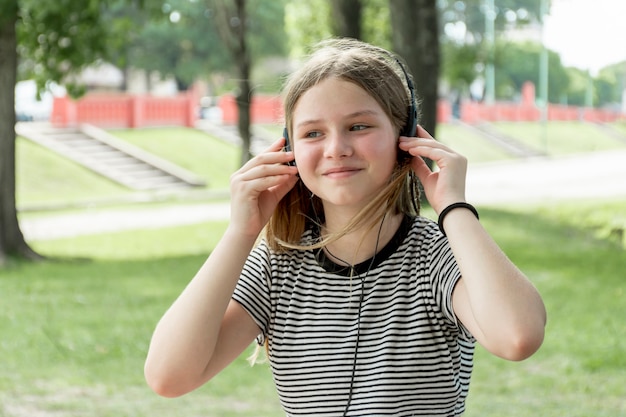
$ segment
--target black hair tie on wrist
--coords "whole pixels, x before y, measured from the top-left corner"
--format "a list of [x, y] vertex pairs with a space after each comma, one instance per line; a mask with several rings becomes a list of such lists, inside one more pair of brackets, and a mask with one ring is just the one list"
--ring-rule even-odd
[[446, 236], [443, 226], [443, 222], [447, 214], [451, 211], [457, 208], [464, 208], [470, 210], [474, 214], [477, 219], [479, 219], [479, 214], [474, 206], [468, 203], [464, 202], [458, 202], [450, 205], [446, 207], [440, 212], [438, 220], [438, 226], [443, 235]]

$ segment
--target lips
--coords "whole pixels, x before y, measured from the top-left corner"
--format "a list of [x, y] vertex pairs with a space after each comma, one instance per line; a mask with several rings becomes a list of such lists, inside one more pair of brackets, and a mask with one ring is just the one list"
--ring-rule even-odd
[[361, 171], [361, 168], [351, 167], [334, 167], [336, 168], [331, 168], [324, 171], [323, 175], [328, 177], [335, 178], [341, 178], [350, 176], [355, 174]]

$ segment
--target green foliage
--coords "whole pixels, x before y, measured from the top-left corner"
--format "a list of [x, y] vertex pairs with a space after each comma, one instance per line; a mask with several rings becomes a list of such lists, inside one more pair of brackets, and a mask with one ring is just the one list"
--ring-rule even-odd
[[294, 58], [299, 58], [305, 55], [309, 52], [306, 48], [322, 40], [332, 36], [331, 27], [331, 9], [328, 0], [312, 0], [304, 2], [297, 0], [292, 0], [287, 2], [285, 9], [285, 28], [289, 42], [290, 55]]
[[570, 81], [568, 89], [566, 93], [559, 101], [565, 104], [584, 106], [586, 103], [586, 97], [588, 88], [591, 81], [591, 77], [588, 71], [584, 71], [577, 68], [567, 68], [566, 70], [568, 78]]
[[[437, 5], [441, 11], [441, 23], [442, 27], [449, 23], [463, 22], [471, 39], [479, 43], [483, 41], [485, 29], [485, 0], [439, 0]], [[495, 16], [494, 27], [496, 31], [500, 31], [517, 26], [522, 26], [532, 21], [542, 21], [540, 6], [542, 0], [495, 0], [494, 5], [496, 14]], [[548, 8], [551, 0], [546, 0]]]
[[607, 104], [621, 103], [623, 93], [626, 88], [626, 61], [624, 61], [619, 63], [609, 66], [601, 70], [594, 81], [595, 103], [599, 106]]
[[[316, 0], [305, 2], [293, 0], [286, 3], [286, 28], [289, 38], [290, 56], [300, 58], [309, 52], [307, 48], [322, 40], [335, 36], [332, 27], [332, 15], [329, 0]], [[391, 50], [391, 27], [388, 0], [362, 0], [362, 40], [382, 47]]]
[[[516, 97], [525, 81], [531, 81], [538, 87], [540, 73], [539, 68], [540, 56], [542, 48], [541, 44], [529, 42], [520, 43], [512, 42], [497, 42], [495, 69], [497, 97], [505, 99], [510, 99]], [[567, 73], [561, 63], [559, 54], [548, 50], [548, 65], [549, 69], [548, 76], [548, 101], [553, 102], [558, 102], [568, 89], [568, 80]]]
[[0, 25], [2, 25], [7, 21], [4, 19], [14, 19], [18, 14], [18, 0], [5, 0], [0, 3]]
[[362, 0], [363, 4], [362, 29], [362, 36], [365, 41], [389, 50], [392, 49], [391, 40], [392, 29], [390, 19], [390, 13], [388, 3], [389, 0]]
[[447, 81], [450, 86], [465, 92], [471, 83], [478, 75], [477, 64], [483, 60], [482, 56], [482, 50], [478, 44], [445, 42], [442, 46], [442, 71], [441, 78]]
[[[18, 31], [18, 52], [22, 61], [22, 69], [27, 76], [36, 79], [39, 87], [43, 88], [48, 81], [63, 81], [71, 86], [74, 82], [72, 76], [86, 65], [93, 63], [105, 55], [106, 41], [109, 36], [109, 28], [102, 24], [101, 12], [106, 3], [96, 0], [66, 0], [62, 2], [42, 2], [34, 0], [21, 0], [20, 4]], [[70, 92], [81, 95], [82, 89], [70, 88]]]

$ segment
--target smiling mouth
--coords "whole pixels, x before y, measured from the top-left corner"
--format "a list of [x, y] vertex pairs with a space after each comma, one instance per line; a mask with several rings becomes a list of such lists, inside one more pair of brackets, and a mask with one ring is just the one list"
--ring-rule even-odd
[[343, 168], [341, 169], [333, 169], [326, 172], [323, 175], [327, 177], [334, 178], [341, 178], [351, 176], [361, 171], [360, 169], [356, 168]]

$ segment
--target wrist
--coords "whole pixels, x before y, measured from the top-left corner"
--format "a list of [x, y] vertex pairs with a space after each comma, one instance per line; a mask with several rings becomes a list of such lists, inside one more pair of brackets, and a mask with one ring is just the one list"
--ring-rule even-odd
[[444, 229], [444, 221], [446, 217], [451, 211], [461, 209], [468, 210], [475, 216], [477, 220], [479, 220], [479, 216], [478, 212], [474, 206], [464, 201], [453, 203], [447, 206], [439, 213], [438, 222], [438, 226], [443, 235], [446, 236], [446, 233]]

